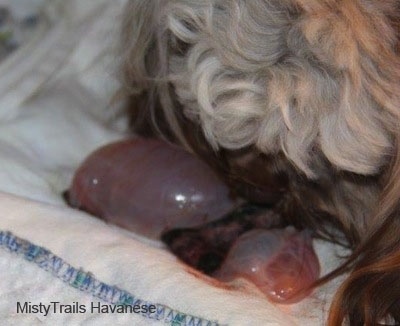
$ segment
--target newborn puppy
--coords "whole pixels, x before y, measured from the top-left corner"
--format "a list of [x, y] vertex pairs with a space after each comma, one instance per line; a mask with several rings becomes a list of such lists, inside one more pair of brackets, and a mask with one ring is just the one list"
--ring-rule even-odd
[[216, 169], [236, 192], [254, 202], [274, 204], [283, 216], [296, 226], [312, 228], [316, 234], [337, 242], [346, 243], [354, 252], [341, 267], [323, 279], [320, 284], [345, 271], [351, 272], [333, 300], [328, 325], [340, 325], [346, 320], [352, 325], [373, 325], [391, 319], [400, 322], [400, 116], [399, 0], [129, 0], [123, 22], [121, 58], [124, 89], [130, 100], [130, 114], [134, 130], [141, 135], [160, 135], [196, 153]]

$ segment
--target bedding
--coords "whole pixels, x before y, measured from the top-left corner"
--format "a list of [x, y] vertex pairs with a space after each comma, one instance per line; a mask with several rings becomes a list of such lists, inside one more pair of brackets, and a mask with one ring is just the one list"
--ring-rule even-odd
[[[277, 305], [270, 302], [255, 287], [247, 286], [246, 291], [228, 290], [214, 286], [212, 281], [179, 262], [160, 242], [147, 239], [106, 223], [83, 212], [67, 207], [61, 195], [70, 184], [74, 171], [89, 153], [100, 146], [127, 137], [127, 124], [119, 107], [112, 99], [117, 87], [115, 45], [118, 33], [118, 21], [123, 1], [71, 1], [48, 1], [41, 13], [47, 16], [47, 21], [33, 39], [20, 47], [0, 62], [0, 204], [2, 215], [0, 219], [0, 320], [7, 325], [35, 324], [135, 325], [320, 325], [324, 323], [332, 295], [341, 279], [336, 280], [317, 290], [306, 300], [294, 305]], [[338, 264], [337, 255], [343, 253], [341, 248], [321, 241], [314, 241], [324, 274]], [[136, 311], [124, 311], [123, 304], [132, 304]]]

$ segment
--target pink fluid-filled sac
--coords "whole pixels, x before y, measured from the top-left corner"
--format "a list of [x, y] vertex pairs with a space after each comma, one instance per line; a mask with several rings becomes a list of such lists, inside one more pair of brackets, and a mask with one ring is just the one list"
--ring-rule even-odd
[[231, 281], [239, 277], [244, 278], [253, 283], [272, 301], [284, 304], [289, 304], [297, 302], [303, 299], [310, 294], [311, 290], [309, 288], [319, 277], [320, 269], [319, 262], [312, 245], [312, 238], [306, 231], [298, 232], [292, 228], [288, 228], [283, 230], [252, 230], [240, 236], [230, 250], [220, 269], [213, 275], [218, 279], [224, 281]]
[[172, 228], [181, 228], [197, 226], [218, 218], [234, 208], [235, 202], [229, 196], [229, 190], [209, 167], [199, 159], [179, 148], [158, 140], [137, 138], [117, 142], [98, 149], [87, 158], [76, 172], [73, 182], [68, 194], [68, 199], [71, 206], [80, 208], [109, 222], [146, 236], [156, 238], [163, 232]]

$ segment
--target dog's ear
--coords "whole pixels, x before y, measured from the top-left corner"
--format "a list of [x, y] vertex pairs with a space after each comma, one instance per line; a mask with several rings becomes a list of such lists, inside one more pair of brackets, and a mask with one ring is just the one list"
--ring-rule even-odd
[[147, 135], [154, 134], [166, 139], [172, 138], [188, 149], [189, 147], [182, 133], [181, 124], [177, 115], [176, 103], [171, 95], [173, 91], [166, 77], [168, 66], [167, 52], [170, 46], [170, 40], [169, 33], [163, 25], [165, 17], [163, 18], [165, 2], [140, 0], [141, 1], [128, 1], [125, 8], [121, 27], [120, 50], [120, 57], [119, 57], [122, 87], [120, 92], [123, 97], [129, 98], [128, 108], [132, 126], [138, 127], [137, 132], [144, 131]]
[[[349, 325], [356, 326], [393, 325], [399, 325], [400, 315], [400, 255], [399, 251], [400, 247], [398, 245], [393, 247], [390, 253], [385, 252], [385, 256], [377, 258], [375, 254], [370, 257], [365, 257], [355, 268], [348, 279], [343, 284], [335, 296], [330, 312], [328, 324], [334, 326], [342, 325], [344, 320], [347, 320]], [[396, 232], [400, 232], [399, 227]]]
[[396, 140], [396, 150], [392, 157], [391, 168], [385, 177], [387, 181], [381, 196], [378, 208], [370, 221], [369, 232], [348, 260], [356, 262], [348, 279], [344, 282], [335, 296], [330, 312], [329, 325], [342, 325], [343, 320], [348, 319], [350, 325], [363, 325], [370, 326], [379, 324], [396, 325], [400, 322], [400, 203], [400, 130]]
[[133, 94], [138, 94], [144, 89], [149, 87], [150, 77], [155, 75], [157, 66], [157, 62], [155, 26], [157, 22], [156, 12], [157, 6], [155, 1], [128, 1], [123, 17], [121, 26], [120, 49], [121, 78], [124, 86]]
[[[312, 52], [318, 60], [328, 67], [332, 67], [349, 81], [346, 88], [349, 99], [358, 99], [348, 107], [348, 119], [356, 131], [356, 135], [362, 135], [365, 130], [367, 138], [378, 129], [372, 125], [368, 126], [364, 125], [357, 127], [357, 114], [363, 112], [371, 118], [377, 114], [381, 114], [380, 121], [377, 127], [384, 126], [390, 135], [392, 152], [387, 152], [386, 161], [380, 162], [389, 170], [382, 173], [382, 191], [376, 211], [368, 218], [367, 233], [360, 233], [360, 242], [347, 262], [339, 271], [352, 270], [349, 277], [343, 284], [335, 296], [330, 312], [329, 325], [342, 325], [346, 319], [350, 325], [372, 325], [383, 324], [391, 319], [400, 322], [400, 146], [400, 129], [398, 123], [400, 119], [400, 63], [399, 50], [400, 2], [393, 0], [372, 1], [354, 0], [294, 0], [302, 14], [299, 20], [300, 29]], [[366, 106], [355, 104], [367, 98], [373, 107], [379, 109], [374, 113], [368, 112]], [[362, 153], [357, 147], [362, 143], [355, 137], [353, 158]], [[335, 157], [327, 156], [329, 160], [335, 164]], [[334, 142], [330, 138], [326, 146], [331, 146]], [[376, 159], [374, 167], [380, 167]], [[345, 91], [340, 97], [346, 96]]]
[[[400, 19], [400, 5], [399, 1], [370, 1], [370, 8], [376, 7], [380, 9], [375, 17], [368, 24], [370, 28], [375, 28], [375, 32], [365, 33], [364, 42], [359, 43], [364, 47], [365, 55], [370, 57], [372, 65], [368, 67], [364, 82], [369, 86], [369, 91], [377, 103], [392, 116], [393, 125], [388, 120], [383, 122], [390, 128], [393, 139], [393, 150], [389, 156], [388, 171], [384, 172], [382, 176], [383, 190], [380, 196], [379, 204], [370, 218], [368, 227], [369, 233], [364, 235], [361, 242], [349, 259], [350, 264], [353, 264], [353, 271], [337, 292], [330, 310], [329, 325], [341, 325], [345, 319], [351, 325], [398, 325], [400, 321], [400, 154], [400, 130], [398, 124], [400, 116], [400, 63], [399, 59]], [[362, 1], [341, 1], [351, 6], [358, 6]], [[378, 38], [386, 30], [389, 31], [382, 38]], [[357, 16], [353, 16], [353, 20], [357, 21]]]
[[130, 124], [137, 133], [146, 136], [150, 136], [155, 133], [153, 121], [163, 118], [156, 116], [160, 114], [160, 109], [155, 96], [154, 84], [153, 79], [159, 74], [158, 69], [159, 55], [157, 51], [158, 46], [156, 33], [157, 29], [157, 1], [128, 1], [126, 5], [122, 19], [119, 52], [120, 73], [119, 77], [122, 85], [121, 89], [122, 97], [127, 99], [126, 107], [128, 115], [130, 119]]

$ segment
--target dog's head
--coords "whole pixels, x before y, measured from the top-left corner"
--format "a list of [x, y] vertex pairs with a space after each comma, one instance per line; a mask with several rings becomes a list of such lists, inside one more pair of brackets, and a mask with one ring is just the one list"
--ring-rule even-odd
[[[356, 250], [348, 265], [354, 268], [353, 274], [339, 292], [333, 307], [330, 321], [332, 325], [340, 323], [347, 314], [353, 323], [371, 325], [389, 314], [400, 320], [400, 276], [399, 236], [393, 234], [400, 218], [396, 207], [400, 197], [400, 158], [398, 142], [400, 138], [400, 60], [398, 56], [398, 0], [168, 0], [130, 0], [124, 17], [121, 50], [124, 84], [131, 97], [133, 124], [137, 132], [156, 131], [196, 152], [223, 174], [239, 192], [255, 201], [277, 203], [284, 197], [289, 198], [282, 206], [299, 205], [309, 215], [310, 207], [301, 203], [311, 198], [312, 204], [335, 219]], [[310, 225], [318, 229], [318, 213], [310, 216]]]

